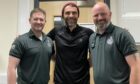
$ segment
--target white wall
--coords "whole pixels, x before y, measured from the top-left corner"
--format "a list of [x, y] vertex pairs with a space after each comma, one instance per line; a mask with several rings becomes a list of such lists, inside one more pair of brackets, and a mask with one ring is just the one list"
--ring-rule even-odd
[[14, 39], [16, 37], [17, 25], [17, 18], [18, 4], [18, 0], [0, 0], [0, 73], [5, 72], [7, 67], [8, 55], [9, 49], [11, 45], [11, 43]]
[[112, 19], [111, 20], [113, 24], [118, 25], [118, 20], [117, 17], [118, 13], [117, 9], [118, 11], [117, 7], [116, 0], [110, 0], [110, 4], [112, 15]]
[[34, 4], [34, 0], [19, 0], [18, 7], [18, 35], [24, 34], [25, 33], [29, 31], [30, 29], [29, 19], [30, 11], [32, 10], [34, 5], [32, 4]]
[[[7, 69], [8, 59], [9, 54], [9, 50], [11, 46], [12, 42], [13, 42], [17, 35], [18, 34], [20, 34], [25, 32], [29, 29], [25, 29], [30, 27], [27, 26], [29, 26], [28, 23], [28, 19], [26, 19], [30, 16], [28, 16], [30, 11], [33, 7], [34, 0], [0, 0], [0, 73], [6, 73]], [[24, 30], [24, 32], [22, 31], [21, 33], [21, 30]]]

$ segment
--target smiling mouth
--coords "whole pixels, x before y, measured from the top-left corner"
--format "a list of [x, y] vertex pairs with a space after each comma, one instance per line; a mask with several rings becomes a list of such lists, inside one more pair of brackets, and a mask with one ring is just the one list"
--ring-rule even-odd
[[97, 22], [102, 23], [106, 22], [104, 21], [106, 20], [100, 20]]
[[74, 21], [76, 19], [68, 19], [68, 21]]

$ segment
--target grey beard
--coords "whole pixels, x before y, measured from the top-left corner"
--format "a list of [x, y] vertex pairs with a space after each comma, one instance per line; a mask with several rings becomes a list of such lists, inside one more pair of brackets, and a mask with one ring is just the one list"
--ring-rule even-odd
[[100, 25], [96, 25], [97, 29], [104, 29], [108, 27], [110, 23], [110, 20], [108, 23]]

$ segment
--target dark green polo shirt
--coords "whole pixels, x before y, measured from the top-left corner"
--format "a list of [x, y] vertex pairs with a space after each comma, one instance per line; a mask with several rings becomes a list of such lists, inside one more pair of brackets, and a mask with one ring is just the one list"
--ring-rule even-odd
[[50, 65], [50, 61], [51, 55], [52, 55], [54, 51], [53, 48], [53, 44], [52, 40], [48, 37], [46, 37], [43, 33], [43, 39], [42, 41], [35, 37], [35, 36], [31, 30], [29, 32], [25, 34], [20, 36], [13, 42], [12, 47], [9, 54], [12, 56], [16, 57], [20, 59], [20, 62], [17, 68], [18, 76], [17, 83], [20, 84], [48, 84], [49, 76]]
[[92, 34], [89, 40], [90, 45], [89, 43], [90, 51], [92, 56], [92, 60], [94, 72], [94, 78], [95, 84], [129, 84], [129, 81], [130, 69], [125, 59], [125, 56], [135, 53], [137, 51], [134, 39], [133, 38], [128, 31], [119, 27], [115, 26], [112, 24], [110, 24], [106, 32], [101, 35], [102, 34], [95, 33], [97, 34]]

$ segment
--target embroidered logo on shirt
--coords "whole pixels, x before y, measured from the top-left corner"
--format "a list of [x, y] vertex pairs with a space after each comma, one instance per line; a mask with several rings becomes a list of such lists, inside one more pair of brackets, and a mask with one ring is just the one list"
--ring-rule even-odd
[[47, 41], [49, 41], [47, 43], [48, 47], [51, 47], [51, 43], [48, 39]]
[[13, 44], [11, 47], [11, 49], [15, 49], [15, 45]]
[[84, 40], [80, 38], [79, 41], [80, 43]]
[[112, 45], [113, 43], [113, 37], [111, 35], [107, 40], [107, 44]]

